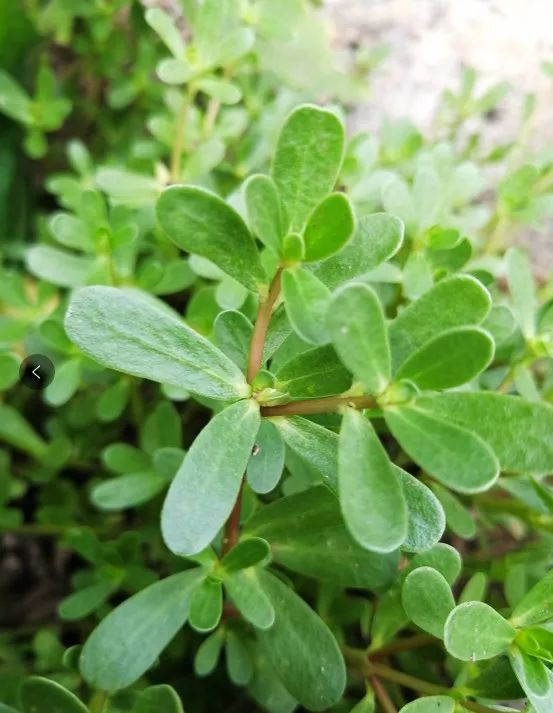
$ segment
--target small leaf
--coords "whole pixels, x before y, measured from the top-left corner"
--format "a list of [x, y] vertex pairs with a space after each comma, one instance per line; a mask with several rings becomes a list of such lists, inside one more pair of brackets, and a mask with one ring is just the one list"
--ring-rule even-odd
[[497, 456], [503, 471], [540, 475], [553, 471], [553, 440], [551, 436], [553, 429], [553, 408], [550, 404], [529, 402], [519, 397], [488, 392], [468, 393], [452, 393], [425, 396], [418, 399], [418, 404], [433, 415], [473, 431], [489, 445]]
[[407, 573], [418, 567], [428, 566], [433, 568], [442, 574], [448, 583], [452, 585], [460, 575], [462, 567], [462, 563], [460, 555], [454, 548], [447, 544], [443, 543], [439, 543], [430, 550], [417, 554], [412, 558], [407, 570]]
[[207, 632], [213, 630], [218, 624], [221, 617], [223, 604], [222, 589], [221, 583], [213, 580], [208, 577], [201, 582], [194, 590], [191, 596], [190, 602], [189, 621], [190, 625], [197, 631], [202, 632]]
[[471, 539], [476, 534], [476, 526], [472, 514], [461, 502], [457, 497], [444, 487], [437, 483], [432, 483], [431, 487], [442, 506], [446, 519], [447, 527], [455, 534], [465, 539]]
[[186, 47], [182, 36], [175, 22], [170, 15], [159, 8], [154, 7], [147, 10], [145, 14], [146, 21], [159, 36], [175, 58], [181, 59], [185, 56]]
[[262, 494], [267, 493], [274, 489], [278, 483], [283, 472], [285, 455], [285, 447], [281, 436], [272, 422], [263, 419], [260, 424], [252, 453], [247, 466], [247, 480], [253, 491]]
[[70, 338], [86, 354], [104, 366], [137, 376], [184, 388], [208, 397], [225, 400], [242, 398], [248, 395], [249, 388], [237, 367], [216, 347], [189, 327], [163, 303], [138, 291], [125, 291], [110, 287], [94, 286], [77, 291], [71, 300], [65, 319], [65, 327]]
[[459, 596], [459, 603], [462, 603], [470, 601], [483, 601], [486, 593], [488, 578], [484, 572], [476, 572], [467, 582], [463, 588]]
[[46, 245], [35, 245], [28, 249], [26, 256], [27, 267], [32, 274], [41, 279], [61, 287], [75, 288], [86, 284], [94, 266], [94, 259], [88, 256], [80, 255]]
[[280, 256], [281, 241], [284, 233], [282, 211], [280, 200], [275, 183], [270, 177], [259, 173], [248, 178], [244, 185], [244, 191], [249, 220], [252, 231], [267, 248], [276, 256]]
[[516, 631], [501, 615], [488, 605], [482, 602], [466, 602], [456, 607], [449, 615], [445, 624], [445, 635], [444, 642], [447, 649], [450, 654], [463, 661], [475, 661], [492, 658], [506, 652], [514, 639]]
[[302, 262], [305, 257], [305, 244], [302, 236], [298, 233], [287, 233], [282, 240], [282, 247], [281, 252], [283, 261], [287, 263], [295, 263]]
[[[121, 689], [132, 684], [150, 667], [187, 619], [191, 594], [202, 574], [199, 568], [176, 574], [153, 584], [129, 598], [106, 616], [94, 630], [84, 645], [80, 661], [81, 674], [94, 687], [109, 691]], [[132, 656], [127, 655], [132, 650]]]
[[394, 370], [400, 365], [413, 353], [434, 337], [446, 330], [459, 326], [476, 325], [482, 322], [490, 311], [491, 299], [489, 293], [474, 277], [461, 275], [443, 279], [421, 297], [402, 310], [389, 326], [389, 332]]
[[366, 549], [377, 552], [390, 552], [398, 548], [404, 541], [407, 533], [407, 509], [402, 486], [377, 435], [368, 419], [356, 410], [350, 409], [344, 415], [340, 432], [339, 441], [338, 475], [340, 504], [346, 525], [354, 538]]
[[535, 584], [516, 606], [513, 611], [510, 620], [513, 625], [518, 628], [531, 626], [542, 623], [553, 619], [553, 571], [549, 571], [537, 584]]
[[36, 458], [43, 458], [46, 451], [47, 445], [43, 439], [36, 433], [32, 427], [19, 411], [9, 405], [0, 403], [0, 440], [5, 442], [17, 449], [30, 454]]
[[454, 713], [455, 709], [455, 700], [449, 696], [439, 695], [437, 696], [427, 696], [411, 702], [400, 709], [399, 713]]
[[258, 406], [250, 401], [240, 401], [217, 414], [194, 441], [170, 487], [162, 511], [162, 533], [167, 546], [176, 554], [187, 555], [196, 554], [209, 545], [230, 514], [239, 492], [241, 480], [255, 441], [260, 419]]
[[438, 638], [443, 638], [445, 621], [455, 606], [455, 601], [450, 586], [442, 574], [430, 567], [420, 567], [409, 573], [404, 582], [402, 590], [402, 602], [406, 613], [413, 622], [422, 629]]
[[515, 317], [524, 337], [530, 339], [535, 335], [536, 327], [536, 299], [534, 279], [528, 257], [521, 248], [510, 248], [505, 256], [507, 279], [512, 299]]
[[163, 476], [151, 471], [126, 474], [100, 483], [94, 487], [91, 493], [91, 501], [101, 510], [109, 512], [138, 506], [150, 500], [166, 487], [167, 481]]
[[325, 320], [330, 298], [330, 293], [328, 289], [313, 273], [301, 268], [286, 268], [282, 276], [282, 289], [285, 302], [286, 312], [290, 323], [298, 335], [304, 340], [312, 344], [323, 344], [329, 342]]
[[275, 618], [274, 608], [258, 580], [253, 570], [241, 570], [224, 579], [224, 585], [228, 594], [241, 614], [254, 626], [259, 629], [268, 629], [273, 625]]
[[23, 713], [88, 713], [88, 708], [72, 693], [58, 683], [49, 679], [37, 676], [32, 676], [25, 679], [21, 686], [20, 695]]
[[235, 631], [231, 629], [227, 632], [226, 639], [226, 657], [227, 671], [230, 679], [234, 685], [239, 686], [247, 685], [253, 674], [253, 663], [248, 649], [242, 637]]
[[528, 654], [546, 661], [553, 664], [553, 632], [543, 628], [534, 627], [525, 628], [517, 634], [516, 641], [517, 646]]
[[395, 378], [410, 380], [422, 390], [432, 390], [447, 389], [459, 386], [470, 381], [483, 371], [490, 363], [494, 354], [494, 343], [486, 331], [475, 327], [458, 327], [444, 332], [432, 339], [410, 355], [400, 368]]
[[261, 263], [255, 242], [240, 215], [223, 200], [216, 195], [204, 189], [191, 186], [173, 186], [164, 190], [158, 200], [157, 211], [159, 223], [171, 239], [182, 249], [210, 260], [231, 277], [252, 291], [257, 291], [267, 283], [267, 278]]
[[295, 572], [343, 587], [367, 588], [373, 591], [381, 591], [390, 585], [395, 576], [399, 557], [399, 552], [382, 555], [367, 551], [352, 538], [344, 524], [337, 498], [324, 486], [318, 486], [278, 500], [262, 508], [249, 519], [245, 526], [245, 535], [263, 537], [270, 543], [273, 560]]
[[0, 70], [0, 111], [10, 117], [24, 124], [28, 125], [32, 123], [34, 119], [33, 112], [33, 104], [31, 99], [17, 82], [6, 72]]
[[279, 390], [285, 390], [291, 397], [300, 398], [330, 396], [347, 390], [351, 384], [351, 376], [342, 364], [333, 347], [325, 345], [311, 349], [294, 356], [278, 369], [276, 375]]
[[223, 643], [222, 629], [219, 629], [209, 636], [202, 642], [197, 651], [194, 660], [194, 671], [197, 676], [201, 677], [209, 675], [215, 669], [217, 665]]
[[272, 166], [272, 175], [279, 192], [288, 221], [288, 231], [301, 232], [310, 212], [335, 185], [341, 165], [344, 147], [344, 128], [341, 122], [333, 112], [310, 105], [304, 105], [297, 108], [287, 117], [279, 136]]
[[335, 348], [343, 363], [353, 374], [355, 379], [363, 383], [371, 394], [380, 394], [386, 387], [390, 378], [390, 350], [383, 311], [377, 295], [369, 286], [362, 284], [351, 284], [338, 289], [332, 297], [327, 318], [328, 329]]
[[303, 235], [305, 246], [305, 262], [315, 262], [323, 260], [340, 251], [352, 236], [355, 226], [353, 209], [346, 195], [342, 193], [333, 193], [322, 200], [314, 209], [308, 219]]
[[76, 620], [84, 617], [94, 611], [107, 600], [114, 589], [114, 583], [106, 581], [102, 581], [79, 590], [72, 594], [61, 602], [58, 609], [59, 616], [65, 620]]
[[136, 706], [133, 710], [133, 713], [184, 713], [181, 701], [175, 690], [170, 686], [166, 684], [159, 684], [161, 685], [150, 686], [140, 693]]
[[411, 474], [396, 466], [392, 466], [399, 478], [407, 505], [408, 516], [406, 537], [401, 546], [402, 551], [413, 552], [422, 552], [430, 549], [440, 540], [445, 528], [445, 515], [439, 501], [429, 488]]
[[549, 713], [553, 708], [553, 673], [544, 665], [542, 661], [526, 654], [513, 646], [509, 656], [515, 674], [522, 688], [527, 696], [532, 706], [535, 713]]
[[253, 326], [249, 320], [243, 313], [233, 310], [227, 310], [218, 314], [214, 324], [214, 330], [215, 342], [222, 352], [236, 364], [242, 372], [246, 371], [249, 349], [253, 330]]
[[265, 631], [259, 631], [258, 636], [265, 652], [288, 691], [308, 710], [321, 711], [337, 703], [344, 691], [346, 680], [346, 671], [341, 652], [335, 638], [326, 625], [312, 609], [294, 592], [277, 578], [267, 572], [259, 572], [258, 577], [275, 610], [275, 622], [272, 627]]
[[102, 452], [102, 460], [106, 467], [117, 473], [131, 473], [147, 469], [150, 465], [150, 461], [147, 455], [138, 449], [125, 443], [114, 443], [105, 448]]
[[431, 475], [452, 489], [462, 493], [471, 493], [480, 492], [489, 488], [499, 476], [499, 465], [495, 456], [491, 449], [479, 436], [463, 427], [457, 426], [420, 409], [416, 406], [393, 407], [386, 410], [384, 415], [387, 425], [406, 453]]
[[268, 560], [270, 556], [270, 549], [268, 543], [264, 539], [257, 537], [252, 537], [238, 543], [225, 555], [221, 561], [221, 566], [225, 574], [230, 574], [246, 568], [251, 567]]
[[315, 273], [331, 290], [346, 282], [365, 275], [382, 263], [391, 258], [399, 249], [403, 241], [404, 227], [402, 221], [394, 216], [384, 213], [376, 213], [364, 216], [358, 220], [357, 227], [352, 238], [340, 252], [326, 260], [316, 268]]
[[199, 90], [219, 100], [222, 104], [229, 105], [236, 104], [242, 97], [242, 92], [236, 85], [231, 82], [226, 80], [210, 78], [207, 77], [202, 79], [196, 80], [195, 85]]
[[337, 490], [337, 480], [338, 436], [332, 431], [302, 417], [277, 417], [270, 420], [277, 428], [286, 444], [290, 448], [306, 463], [314, 467], [328, 487], [335, 491]]

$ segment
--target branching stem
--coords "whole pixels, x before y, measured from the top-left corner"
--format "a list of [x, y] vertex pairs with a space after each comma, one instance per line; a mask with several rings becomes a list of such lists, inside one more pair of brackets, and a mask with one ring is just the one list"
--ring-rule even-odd
[[276, 273], [273, 279], [266, 299], [260, 301], [250, 345], [247, 372], [247, 382], [251, 383], [259, 371], [263, 360], [263, 353], [267, 331], [269, 326], [273, 308], [280, 293], [282, 268], [279, 268]]
[[371, 395], [363, 395], [361, 396], [335, 396], [295, 401], [285, 404], [273, 406], [266, 406], [261, 408], [261, 415], [266, 417], [288, 415], [301, 415], [333, 412], [338, 410], [343, 407], [348, 406], [358, 409], [376, 408], [377, 404], [376, 399]]

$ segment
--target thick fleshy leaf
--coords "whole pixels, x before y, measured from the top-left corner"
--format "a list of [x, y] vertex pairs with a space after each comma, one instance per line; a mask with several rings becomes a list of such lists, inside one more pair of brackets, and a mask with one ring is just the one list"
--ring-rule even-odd
[[273, 625], [275, 618], [275, 611], [259, 581], [254, 570], [246, 569], [235, 573], [225, 579], [224, 586], [229, 596], [243, 616], [258, 629], [267, 629]]
[[194, 660], [194, 671], [197, 676], [201, 677], [206, 676], [213, 672], [218, 662], [224, 639], [224, 631], [220, 628], [214, 632], [203, 640], [196, 652]]
[[343, 587], [364, 588], [381, 591], [391, 583], [396, 573], [399, 559], [398, 552], [382, 555], [367, 551], [352, 538], [344, 524], [337, 498], [324, 486], [317, 486], [289, 496], [282, 498], [259, 510], [245, 525], [245, 535], [262, 537], [270, 543], [273, 560], [295, 572]]
[[454, 713], [455, 709], [455, 700], [449, 696], [441, 695], [436, 696], [425, 696], [409, 703], [400, 709], [399, 713]]
[[431, 483], [432, 490], [441, 504], [446, 518], [447, 527], [455, 534], [465, 539], [470, 539], [475, 536], [476, 528], [474, 519], [470, 510], [463, 505], [460, 500], [447, 489], [437, 483]]
[[132, 713], [184, 713], [181, 701], [175, 690], [170, 686], [166, 684], [158, 684], [160, 685], [151, 686], [141, 692], [135, 707]]
[[221, 582], [206, 578], [194, 589], [190, 599], [189, 622], [192, 627], [197, 631], [202, 632], [208, 632], [215, 628], [218, 624], [221, 617], [223, 602]]
[[281, 250], [281, 242], [284, 236], [282, 209], [276, 186], [273, 180], [268, 176], [257, 174], [248, 179], [244, 185], [244, 192], [250, 225], [253, 232], [265, 246], [279, 257]]
[[227, 310], [220, 313], [215, 320], [214, 327], [215, 342], [222, 352], [234, 362], [238, 366], [241, 371], [245, 372], [247, 367], [248, 354], [253, 330], [253, 326], [249, 319], [242, 313], [234, 310]]
[[41, 279], [61, 287], [79, 287], [86, 284], [94, 265], [94, 259], [89, 256], [80, 255], [46, 245], [35, 245], [28, 250], [26, 257], [28, 270], [34, 275]]
[[553, 673], [546, 667], [542, 661], [525, 653], [517, 648], [512, 648], [509, 657], [515, 674], [522, 688], [528, 697], [529, 701], [532, 705], [535, 713], [549, 713], [553, 708]]
[[536, 584], [529, 591], [516, 606], [513, 611], [510, 620], [513, 625], [518, 628], [531, 626], [545, 622], [553, 619], [553, 571], [550, 571]]
[[322, 200], [315, 208], [309, 217], [303, 236], [305, 247], [305, 254], [304, 258], [306, 262], [315, 262], [323, 260], [340, 251], [351, 237], [354, 231], [355, 221], [352, 207], [346, 195], [342, 193], [333, 193]]
[[270, 555], [270, 549], [268, 543], [264, 539], [257, 537], [251, 537], [240, 542], [231, 549], [224, 557], [221, 562], [225, 575], [256, 565], [269, 559]]
[[282, 288], [288, 320], [297, 334], [304, 340], [312, 344], [324, 344], [329, 341], [326, 324], [326, 315], [330, 300], [330, 293], [327, 287], [312, 273], [304, 269], [295, 267], [285, 269], [282, 276]]
[[529, 339], [535, 335], [536, 327], [536, 311], [537, 307], [535, 289], [535, 283], [530, 264], [527, 254], [520, 248], [511, 248], [506, 252], [505, 259], [507, 279], [513, 304], [513, 310], [518, 324], [524, 336]]
[[132, 473], [105, 481], [94, 487], [91, 493], [91, 500], [100, 510], [114, 511], [137, 506], [150, 500], [167, 486], [167, 480], [161, 475], [152, 471]]
[[346, 669], [340, 649], [333, 635], [326, 625], [319, 617], [292, 589], [268, 572], [259, 572], [258, 576], [265, 591], [275, 610], [275, 621], [272, 627], [265, 631], [258, 632], [259, 639], [267, 656], [273, 665], [278, 676], [291, 694], [308, 710], [319, 711], [329, 708], [339, 700], [344, 690], [346, 681]]
[[460, 575], [462, 567], [462, 562], [458, 551], [451, 546], [445, 543], [439, 543], [432, 548], [433, 549], [414, 555], [405, 571], [407, 573], [419, 567], [431, 567], [441, 573], [449, 584], [452, 585]]
[[467, 661], [474, 661], [492, 658], [506, 652], [516, 635], [516, 630], [501, 615], [488, 605], [482, 602], [466, 602], [456, 607], [449, 615], [445, 624], [444, 635], [444, 643], [449, 653], [460, 660]]
[[107, 615], [94, 630], [84, 645], [80, 659], [80, 669], [84, 677], [93, 687], [109, 691], [117, 690], [130, 685], [152, 666], [159, 655], [185, 622], [188, 616], [191, 593], [201, 578], [203, 572], [199, 568], [176, 574], [153, 584], [128, 599]]
[[329, 288], [333, 289], [350, 280], [365, 275], [382, 263], [392, 257], [399, 249], [403, 241], [404, 227], [402, 221], [397, 217], [384, 213], [376, 213], [364, 216], [358, 220], [357, 227], [352, 238], [342, 250], [317, 267], [315, 273]]
[[383, 310], [377, 295], [367, 284], [351, 284], [340, 288], [334, 294], [328, 311], [327, 322], [329, 332], [335, 348], [342, 361], [359, 381], [373, 394], [380, 394], [388, 384], [390, 377], [390, 350]]
[[320, 397], [330, 395], [338, 394], [348, 389], [351, 384], [351, 376], [338, 357], [333, 347], [329, 345], [313, 348], [294, 356], [277, 370], [276, 376], [279, 389], [287, 391], [291, 397], [300, 398]]
[[253, 451], [247, 466], [247, 480], [254, 492], [264, 494], [274, 489], [279, 481], [283, 471], [285, 456], [285, 447], [281, 435], [272, 423], [264, 419], [260, 424]]
[[189, 327], [166, 305], [156, 299], [137, 291], [126, 291], [110, 287], [94, 286], [81, 289], [73, 295], [65, 319], [65, 328], [70, 338], [86, 354], [104, 366], [140, 377], [184, 388], [207, 397], [224, 400], [234, 400], [248, 396], [250, 390], [237, 366], [210, 342]]
[[231, 629], [226, 631], [226, 667], [229, 678], [234, 685], [239, 686], [246, 686], [253, 674], [253, 662], [248, 647], [246, 646], [245, 637], [239, 634], [236, 630]]
[[9, 405], [0, 403], [0, 440], [5, 442], [17, 449], [30, 454], [36, 458], [43, 458], [47, 448], [46, 442], [35, 432], [33, 428], [23, 416], [20, 411]]
[[251, 401], [241, 401], [225, 409], [214, 417], [194, 441], [170, 487], [162, 511], [162, 534], [167, 545], [175, 554], [187, 555], [196, 554], [209, 545], [230, 514], [238, 494], [242, 477], [249, 459], [258, 429], [260, 419], [258, 406]]
[[409, 473], [394, 465], [393, 467], [400, 480], [407, 505], [408, 516], [406, 537], [401, 546], [402, 551], [413, 552], [422, 552], [430, 549], [440, 540], [445, 528], [445, 517], [443, 509], [438, 499], [426, 485]]
[[402, 594], [402, 601], [405, 612], [414, 623], [425, 631], [439, 638], [443, 638], [444, 626], [447, 618], [455, 606], [455, 601], [450, 586], [441, 573], [430, 567], [421, 567], [410, 572], [403, 583]]
[[389, 324], [389, 333], [394, 370], [401, 365], [410, 355], [443, 331], [459, 326], [476, 325], [482, 322], [490, 311], [491, 299], [489, 293], [475, 278], [465, 275], [459, 275], [444, 279], [438, 283], [421, 297], [399, 312], [398, 316]]
[[37, 676], [32, 676], [25, 679], [21, 686], [20, 697], [23, 708], [23, 713], [88, 713], [88, 708], [72, 693], [55, 681]]
[[204, 189], [191, 186], [172, 186], [163, 191], [157, 203], [157, 212], [159, 223], [171, 239], [181, 248], [191, 253], [207, 258], [242, 285], [253, 291], [262, 290], [267, 283], [267, 277], [261, 263], [254, 239], [239, 214], [218, 196]]
[[59, 616], [65, 620], [76, 620], [88, 615], [107, 600], [115, 587], [113, 582], [103, 580], [78, 590], [69, 596], [60, 603], [58, 610]]
[[287, 446], [293, 450], [303, 461], [314, 467], [328, 487], [335, 491], [337, 490], [338, 457], [338, 437], [336, 433], [320, 425], [302, 417], [276, 417], [270, 420], [278, 429]]
[[438, 417], [469, 429], [476, 433], [489, 444], [499, 460], [502, 470], [511, 472], [541, 475], [553, 471], [553, 407], [547, 404], [527, 401], [519, 397], [487, 392], [454, 392], [432, 396], [425, 396], [418, 399], [417, 403], [427, 411]]
[[344, 147], [344, 128], [339, 118], [333, 112], [311, 105], [304, 105], [297, 108], [287, 117], [279, 136], [272, 166], [272, 175], [279, 192], [287, 220], [288, 232], [293, 231], [301, 232], [308, 217], [312, 210], [335, 185], [341, 165]]
[[488, 333], [478, 327], [459, 327], [444, 332], [432, 339], [410, 355], [401, 366], [396, 375], [396, 379], [407, 379], [414, 383], [422, 390], [432, 390], [447, 389], [459, 386], [470, 381], [483, 371], [491, 362], [494, 352], [494, 342]]
[[356, 410], [350, 409], [344, 414], [339, 439], [338, 477], [340, 504], [345, 523], [355, 540], [368, 550], [385, 553], [396, 549], [404, 542], [407, 532], [407, 507], [401, 482], [369, 420]]
[[419, 407], [417, 401], [417, 406], [407, 406], [388, 408], [384, 414], [385, 420], [392, 433], [409, 456], [430, 474], [453, 490], [463, 493], [480, 492], [489, 488], [499, 475], [499, 464], [491, 448], [475, 433], [437, 417]]
[[156, 7], [151, 7], [145, 14], [145, 18], [147, 23], [159, 36], [175, 58], [183, 58], [186, 50], [186, 46], [181, 32], [172, 17], [161, 9]]

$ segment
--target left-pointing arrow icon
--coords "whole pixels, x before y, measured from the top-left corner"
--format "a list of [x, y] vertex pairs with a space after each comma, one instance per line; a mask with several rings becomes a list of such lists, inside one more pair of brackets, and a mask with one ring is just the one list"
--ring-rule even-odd
[[54, 366], [51, 360], [43, 354], [33, 354], [24, 359], [20, 367], [20, 382], [32, 390], [43, 390], [53, 381], [55, 374]]
[[40, 365], [38, 365], [32, 372], [32, 374], [36, 376], [39, 380], [41, 378], [39, 374], [37, 373], [40, 367]]

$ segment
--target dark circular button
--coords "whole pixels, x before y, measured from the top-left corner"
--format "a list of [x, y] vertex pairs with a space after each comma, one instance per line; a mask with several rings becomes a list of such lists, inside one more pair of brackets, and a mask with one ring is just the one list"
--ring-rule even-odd
[[22, 361], [20, 368], [20, 380], [22, 384], [34, 390], [41, 390], [46, 388], [53, 380], [55, 373], [54, 365], [49, 358], [41, 354], [33, 354]]

